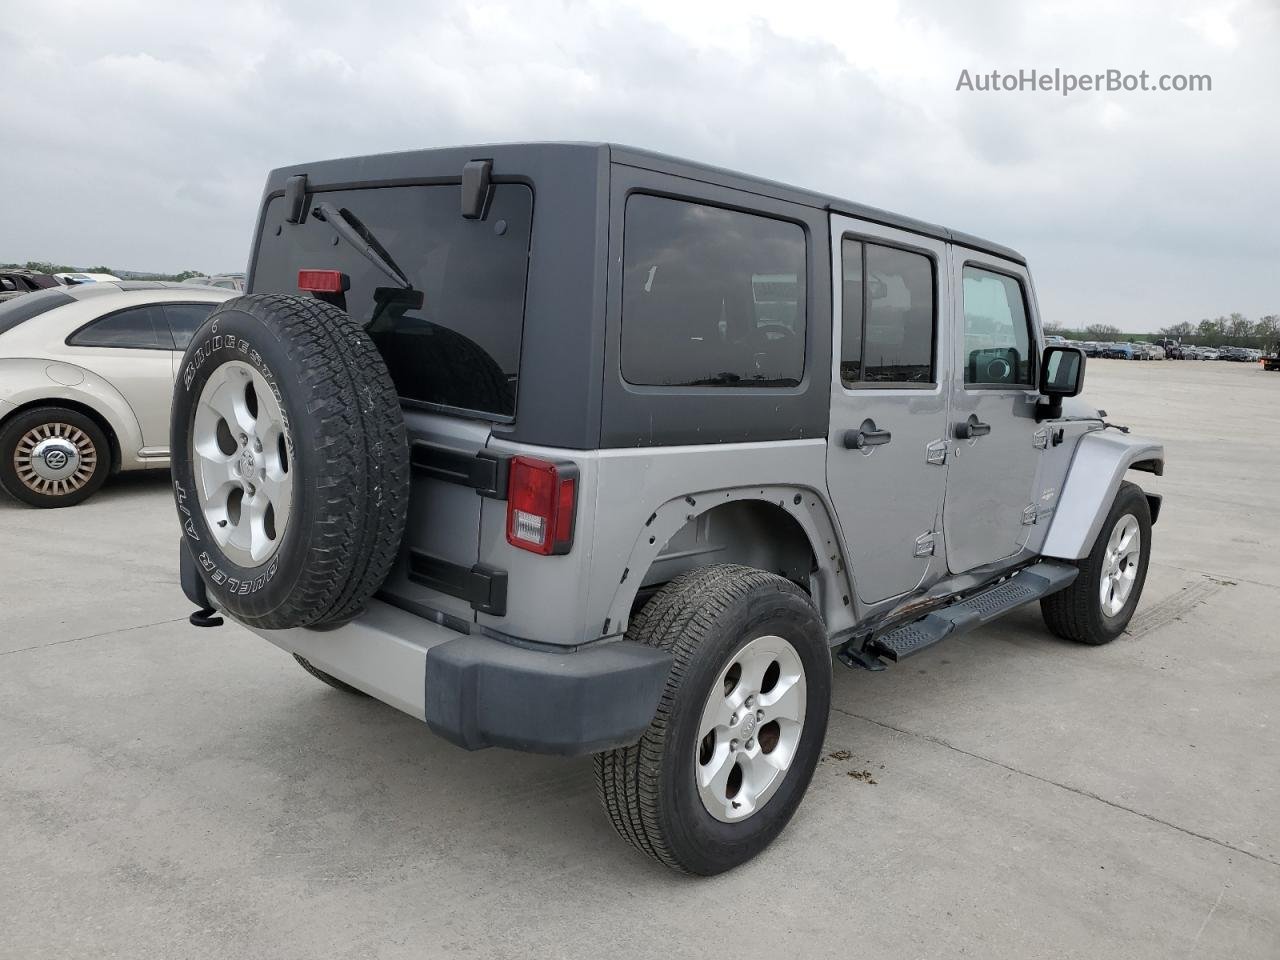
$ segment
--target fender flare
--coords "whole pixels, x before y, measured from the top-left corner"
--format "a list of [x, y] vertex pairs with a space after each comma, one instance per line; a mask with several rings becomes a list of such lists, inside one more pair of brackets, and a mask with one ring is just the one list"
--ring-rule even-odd
[[[1042, 556], [1071, 560], [1080, 560], [1088, 555], [1116, 496], [1126, 471], [1132, 469], [1163, 475], [1164, 447], [1157, 442], [1109, 431], [1094, 431], [1081, 437], [1074, 454], [1041, 551]], [[1156, 501], [1153, 505], [1153, 520], [1158, 511], [1159, 498], [1149, 493]]]
[[[3, 374], [4, 395], [0, 399], [11, 405], [0, 409], [4, 418], [18, 409], [24, 409], [37, 404], [55, 405], [69, 401], [92, 410], [109, 426], [119, 446], [120, 468], [127, 469], [138, 465], [137, 451], [143, 447], [141, 429], [131, 406], [114, 385], [93, 371], [67, 361], [33, 358], [0, 359], [0, 370]], [[54, 381], [46, 371], [55, 366], [74, 370], [82, 376], [73, 386]]]
[[615, 629], [628, 623], [631, 607], [645, 573], [670, 538], [686, 524], [699, 516], [724, 504], [739, 501], [758, 501], [783, 510], [795, 520], [807, 538], [817, 562], [816, 580], [819, 596], [813, 597], [830, 634], [853, 626], [852, 586], [839, 534], [826, 493], [806, 486], [757, 485], [710, 490], [668, 500], [656, 509], [638, 535], [630, 551], [624, 572], [609, 604], [607, 616]]

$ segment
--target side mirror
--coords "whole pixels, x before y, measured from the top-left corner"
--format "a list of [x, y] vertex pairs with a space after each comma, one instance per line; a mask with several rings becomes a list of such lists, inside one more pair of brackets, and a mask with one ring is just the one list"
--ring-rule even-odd
[[1044, 350], [1041, 367], [1039, 393], [1051, 397], [1074, 397], [1080, 393], [1083, 386], [1086, 356], [1081, 348], [1062, 346], [1049, 346]]
[[1037, 421], [1059, 418], [1062, 413], [1062, 398], [1077, 396], [1083, 388], [1086, 355], [1080, 347], [1048, 346], [1043, 353], [1040, 374], [1039, 392], [1050, 400], [1037, 408]]

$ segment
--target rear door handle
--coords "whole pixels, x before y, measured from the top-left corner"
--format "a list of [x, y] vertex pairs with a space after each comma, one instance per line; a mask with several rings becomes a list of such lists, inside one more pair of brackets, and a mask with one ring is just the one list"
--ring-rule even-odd
[[891, 441], [892, 435], [890, 431], [878, 429], [872, 420], [868, 419], [862, 424], [858, 430], [847, 430], [843, 437], [844, 446], [848, 449], [862, 450], [868, 448], [887, 444]]
[[957, 439], [966, 440], [988, 435], [992, 432], [990, 424], [980, 421], [975, 414], [971, 414], [967, 420], [955, 425], [955, 435]]

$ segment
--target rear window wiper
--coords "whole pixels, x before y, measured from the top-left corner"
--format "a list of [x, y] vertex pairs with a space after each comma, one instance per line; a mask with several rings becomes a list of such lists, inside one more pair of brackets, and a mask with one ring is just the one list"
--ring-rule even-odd
[[323, 200], [313, 209], [313, 216], [329, 225], [333, 230], [390, 279], [404, 289], [411, 289], [412, 285], [404, 273], [366, 225], [348, 209], [335, 207], [332, 203]]

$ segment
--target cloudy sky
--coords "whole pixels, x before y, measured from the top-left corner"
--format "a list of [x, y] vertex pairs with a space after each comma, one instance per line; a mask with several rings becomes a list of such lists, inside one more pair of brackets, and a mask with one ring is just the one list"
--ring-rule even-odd
[[[814, 188], [987, 236], [1022, 250], [1031, 261], [1045, 318], [1073, 326], [1098, 321], [1137, 331], [1237, 310], [1251, 317], [1280, 312], [1280, 0], [1170, 0], [958, 3], [951, 0], [885, 0], [830, 3], [674, 0], [486, 3], [482, 0], [358, 3], [345, 0], [212, 3], [42, 0], [37, 13], [17, 0], [0, 0], [0, 81], [8, 116], [0, 128], [0, 261], [37, 259], [138, 270], [243, 270], [262, 183], [270, 167], [308, 160], [448, 144], [533, 139], [614, 140], [694, 158]], [[960, 73], [1040, 71], [1210, 74], [1213, 92], [957, 92]]]

